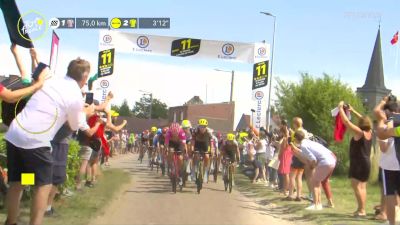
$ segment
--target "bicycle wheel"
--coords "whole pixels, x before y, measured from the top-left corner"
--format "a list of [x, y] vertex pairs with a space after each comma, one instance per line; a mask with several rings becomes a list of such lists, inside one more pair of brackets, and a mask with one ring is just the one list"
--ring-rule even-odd
[[140, 163], [142, 163], [144, 155], [143, 151], [143, 149], [140, 153], [139, 157]]
[[176, 187], [177, 179], [175, 175], [172, 175], [171, 179], [172, 185], [172, 192], [175, 193], [176, 193]]
[[227, 169], [226, 165], [224, 165], [223, 170], [223, 178], [225, 191], [229, 190], [228, 189], [228, 180]]
[[214, 163], [214, 173], [213, 174], [214, 178], [214, 182], [217, 183], [218, 171], [219, 163], [218, 165], [218, 160], [216, 159]]
[[233, 166], [231, 163], [229, 166], [229, 193], [233, 192], [232, 191], [233, 179]]
[[199, 195], [201, 190], [202, 189], [203, 179], [203, 162], [201, 161], [200, 160], [198, 168], [199, 172], [198, 170], [197, 189]]
[[176, 192], [177, 177], [176, 174], [175, 159], [173, 159], [174, 161], [171, 166], [172, 166], [171, 170], [171, 174], [172, 190], [175, 194]]

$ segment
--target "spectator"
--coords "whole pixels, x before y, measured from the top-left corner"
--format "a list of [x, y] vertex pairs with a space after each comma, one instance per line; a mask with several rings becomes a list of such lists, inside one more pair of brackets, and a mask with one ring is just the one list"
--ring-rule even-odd
[[[93, 151], [93, 146], [91, 146], [91, 139], [93, 135], [97, 132], [100, 126], [103, 122], [99, 117], [95, 123], [90, 125], [87, 121], [87, 120], [95, 116], [96, 115], [86, 115], [88, 116], [83, 118], [81, 122], [83, 124], [85, 124], [85, 129], [80, 129], [78, 133], [78, 140], [81, 147], [79, 153], [80, 158], [81, 160], [79, 172], [78, 176], [76, 178], [76, 189], [81, 191], [82, 187], [82, 182], [83, 178], [85, 175], [88, 165], [90, 159]], [[86, 183], [87, 186], [91, 186], [90, 183]]]
[[[17, 49], [17, 44], [13, 43], [10, 48], [11, 51], [15, 59], [16, 63], [21, 75], [22, 82], [24, 83], [28, 83], [29, 79], [27, 76], [28, 76], [28, 74], [25, 69], [23, 65]], [[39, 62], [35, 48], [30, 48], [30, 52], [32, 65], [32, 74]]]
[[132, 131], [129, 136], [129, 147], [128, 145], [129, 152], [134, 153], [135, 139], [135, 135]]
[[44, 69], [39, 76], [38, 80], [34, 82], [31, 86], [17, 90], [12, 91], [8, 89], [1, 84], [0, 85], [0, 99], [6, 102], [10, 103], [14, 103], [16, 102], [25, 96], [32, 94], [38, 90], [43, 86], [45, 80], [47, 79], [48, 69]]
[[249, 136], [248, 135], [248, 133], [244, 131], [246, 130], [241, 130], [238, 135], [238, 140], [239, 148], [241, 159], [240, 165], [244, 165], [245, 159], [244, 154], [246, 151], [244, 150], [245, 146], [244, 148], [245, 137]]
[[271, 133], [272, 134], [268, 134], [269, 142], [268, 140], [267, 151], [267, 160], [266, 165], [268, 173], [266, 174], [268, 179], [269, 179], [269, 185], [271, 188], [275, 188], [277, 185], [277, 176], [278, 178], [277, 170], [274, 168], [269, 166], [270, 162], [275, 158], [277, 153], [276, 151], [277, 143], [279, 146], [279, 142], [275, 141], [276, 137]]
[[[6, 142], [8, 171], [10, 186], [7, 196], [7, 219], [6, 224], [16, 224], [19, 211], [19, 207], [20, 199], [23, 189], [21, 182], [21, 173], [34, 173], [34, 195], [31, 210], [30, 224], [41, 224], [48, 202], [48, 198], [52, 185], [52, 158], [50, 150], [51, 146], [50, 142], [61, 127], [67, 120], [71, 130], [77, 130], [79, 127], [79, 116], [83, 108], [81, 89], [87, 81], [90, 69], [90, 64], [86, 61], [79, 58], [70, 62], [67, 72], [67, 76], [58, 79], [54, 78], [50, 80], [38, 91], [30, 98], [25, 107], [16, 117], [11, 124], [8, 131], [5, 136]], [[44, 79], [43, 72], [39, 80]]]
[[328, 149], [322, 145], [316, 142], [306, 139], [304, 132], [300, 131], [295, 131], [295, 143], [291, 143], [292, 150], [297, 157], [305, 163], [309, 165], [311, 169], [315, 169], [310, 179], [312, 187], [314, 203], [305, 209], [310, 210], [322, 210], [321, 193], [320, 186], [321, 188], [321, 182], [327, 196], [329, 206], [333, 208], [333, 200], [330, 186], [329, 179], [332, 174], [336, 164], [336, 158], [334, 154]]
[[121, 133], [121, 137], [120, 135], [121, 139], [120, 144], [121, 153], [124, 154], [126, 153], [126, 136], [125, 131], [124, 129]]
[[280, 162], [278, 172], [281, 177], [280, 180], [281, 184], [281, 190], [285, 196], [286, 196], [289, 189], [289, 184], [290, 180], [289, 179], [290, 169], [293, 153], [292, 155], [291, 147], [289, 144], [289, 131], [286, 125], [282, 125], [280, 130], [280, 134], [282, 138], [280, 142], [279, 158]]
[[[380, 162], [382, 179], [383, 181], [383, 192], [385, 196], [386, 210], [387, 217], [390, 225], [395, 225], [396, 213], [397, 197], [400, 192], [400, 173], [399, 148], [398, 144], [400, 139], [398, 131], [399, 123], [398, 119], [394, 118], [398, 116], [398, 112], [394, 114], [398, 107], [393, 107], [396, 109], [386, 114], [390, 114], [387, 116], [383, 109], [395, 104], [388, 101], [390, 100], [387, 95], [375, 108], [374, 112], [377, 118], [378, 125], [377, 128], [377, 136], [383, 141], [380, 141], [381, 150], [383, 154]], [[387, 120], [388, 116], [390, 116], [389, 122]], [[386, 120], [388, 124], [385, 124]]]
[[253, 133], [251, 133], [247, 136], [252, 139], [248, 140], [246, 137], [246, 145], [247, 153], [249, 161], [252, 165], [254, 169], [254, 176], [252, 180], [252, 183], [254, 183], [258, 182], [258, 178], [260, 173], [261, 173], [262, 165], [256, 159], [256, 152], [255, 148], [254, 143]]
[[[53, 171], [52, 188], [49, 195], [48, 203], [46, 211], [44, 216], [55, 216], [55, 211], [53, 207], [52, 207], [55, 196], [58, 192], [58, 187], [64, 183], [66, 179], [66, 169], [67, 161], [69, 146], [69, 142], [72, 138], [73, 132], [67, 123], [64, 124], [57, 132], [55, 136], [51, 142], [52, 149], [53, 163]], [[94, 107], [85, 107], [84, 111], [81, 115], [81, 121], [80, 130], [87, 132], [87, 134], [91, 136], [97, 128], [95, 127], [91, 129], [87, 126], [85, 114], [88, 116], [92, 115], [94, 112]]]
[[268, 184], [266, 177], [266, 166], [265, 168], [266, 160], [266, 152], [267, 146], [266, 135], [265, 131], [260, 131], [260, 138], [255, 140], [256, 158], [256, 159], [261, 166], [261, 176], [263, 180], [265, 185], [267, 186]]
[[[289, 188], [289, 196], [284, 200], [290, 200], [301, 201], [302, 187], [302, 180], [304, 169], [304, 164], [295, 156], [292, 157], [291, 169], [289, 177], [290, 181]], [[294, 130], [291, 130], [291, 142], [294, 142], [294, 132], [297, 131], [302, 131], [305, 133], [306, 137], [308, 136], [308, 132], [303, 128], [303, 122], [301, 118], [299, 117], [294, 117], [293, 120], [293, 126]], [[296, 198], [293, 197], [295, 187], [296, 185]], [[306, 174], [309, 176], [310, 174], [311, 173]]]
[[350, 143], [350, 163], [349, 176], [351, 179], [352, 187], [357, 200], [358, 206], [357, 210], [354, 212], [354, 216], [361, 217], [365, 217], [366, 215], [365, 206], [366, 208], [367, 190], [367, 182], [370, 174], [370, 170], [371, 164], [370, 159], [372, 139], [372, 122], [368, 116], [363, 116], [360, 114], [349, 105], [348, 104], [349, 111], [354, 113], [358, 119], [358, 125], [353, 124], [347, 117], [344, 108], [344, 103], [345, 102], [341, 101], [338, 106], [339, 110], [339, 114], [343, 122], [348, 129], [352, 132], [353, 136]]

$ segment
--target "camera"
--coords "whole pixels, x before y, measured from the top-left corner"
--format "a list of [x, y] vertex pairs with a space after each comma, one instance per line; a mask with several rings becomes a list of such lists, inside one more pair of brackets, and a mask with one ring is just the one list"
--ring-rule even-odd
[[383, 109], [386, 111], [390, 112], [391, 113], [398, 111], [397, 97], [391, 94], [388, 97], [388, 99]]
[[388, 96], [388, 102], [387, 100], [388, 104], [390, 102], [397, 102], [397, 97], [395, 95], [391, 94]]

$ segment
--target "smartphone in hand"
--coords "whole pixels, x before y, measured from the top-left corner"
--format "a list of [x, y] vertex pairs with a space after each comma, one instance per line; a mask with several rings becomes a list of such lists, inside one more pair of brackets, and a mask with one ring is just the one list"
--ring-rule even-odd
[[32, 79], [36, 81], [37, 81], [41, 72], [47, 67], [49, 66], [41, 62], [40, 62], [36, 68], [32, 75]]
[[86, 98], [85, 103], [89, 104], [89, 105], [93, 104], [94, 100], [94, 94], [89, 92], [86, 93]]

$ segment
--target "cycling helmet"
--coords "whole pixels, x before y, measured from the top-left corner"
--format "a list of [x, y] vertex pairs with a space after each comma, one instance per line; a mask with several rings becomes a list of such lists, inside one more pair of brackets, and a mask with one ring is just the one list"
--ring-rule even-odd
[[155, 133], [157, 131], [157, 127], [152, 127], [151, 130], [152, 133]]
[[199, 126], [203, 126], [207, 127], [208, 125], [208, 121], [205, 119], [199, 119], [198, 124]]
[[168, 127], [164, 127], [162, 130], [162, 134], [166, 134], [168, 130]]
[[169, 128], [169, 130], [170, 130], [172, 134], [178, 134], [180, 129], [180, 125], [177, 123], [172, 123]]
[[182, 123], [182, 128], [190, 128], [191, 126], [191, 124], [189, 120], [183, 120]]
[[158, 128], [157, 133], [158, 135], [162, 134], [162, 129], [160, 128]]
[[235, 135], [231, 133], [228, 133], [227, 136], [227, 140], [229, 141], [233, 141], [235, 139]]

